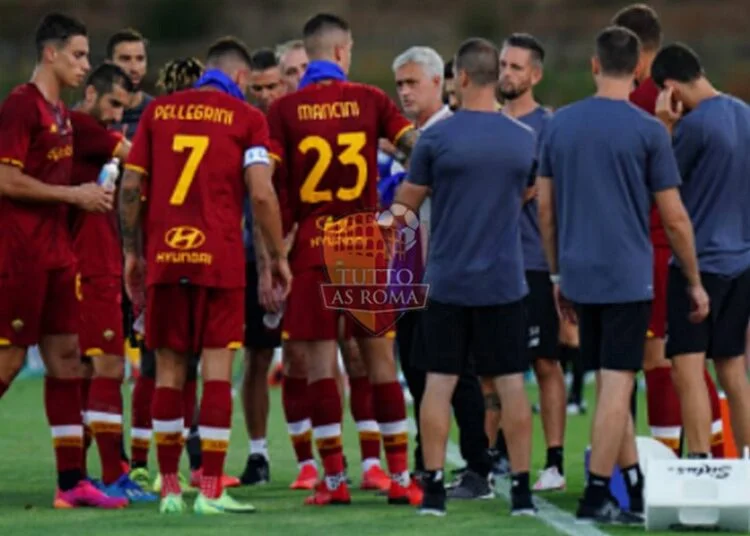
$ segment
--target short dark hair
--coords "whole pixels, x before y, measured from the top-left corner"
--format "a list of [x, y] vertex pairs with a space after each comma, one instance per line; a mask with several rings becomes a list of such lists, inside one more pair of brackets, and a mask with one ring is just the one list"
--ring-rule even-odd
[[645, 4], [634, 4], [624, 8], [617, 13], [612, 20], [612, 25], [625, 27], [637, 35], [644, 49], [651, 51], [656, 50], [660, 47], [662, 39], [662, 27], [657, 13], [653, 8]]
[[107, 58], [113, 59], [115, 50], [118, 45], [122, 43], [127, 43], [140, 42], [144, 44], [144, 47], [148, 45], [148, 40], [137, 30], [133, 28], [125, 28], [114, 33], [107, 42], [106, 51]]
[[451, 59], [444, 63], [444, 80], [452, 80], [454, 77], [454, 61], [455, 60]]
[[683, 83], [690, 83], [700, 78], [705, 75], [699, 56], [689, 47], [682, 43], [677, 43], [668, 45], [661, 49], [655, 58], [651, 68], [651, 75], [655, 83], [662, 89], [666, 80], [672, 80]]
[[35, 44], [38, 58], [41, 58], [45, 46], [54, 41], [57, 46], [64, 45], [71, 38], [75, 36], [86, 36], [88, 35], [86, 26], [79, 20], [73, 17], [57, 12], [48, 14], [42, 18], [35, 32]]
[[511, 47], [515, 47], [527, 50], [531, 53], [532, 59], [538, 63], [543, 64], [545, 57], [545, 50], [539, 40], [532, 35], [527, 33], [513, 33], [504, 41], [503, 46]]
[[100, 65], [90, 72], [87, 77], [85, 85], [94, 87], [99, 95], [110, 93], [115, 85], [119, 85], [129, 93], [135, 92], [135, 87], [127, 73], [115, 64], [107, 62]]
[[481, 86], [494, 85], [498, 83], [500, 70], [499, 61], [499, 52], [495, 45], [486, 39], [480, 38], [472, 38], [467, 40], [460, 46], [455, 59], [456, 72], [462, 71], [466, 72], [472, 83]]
[[335, 15], [327, 13], [318, 13], [307, 21], [303, 28], [303, 37], [306, 39], [317, 35], [325, 31], [332, 29], [340, 30], [346, 32], [350, 32], [350, 26], [344, 19]]
[[227, 57], [233, 57], [242, 61], [249, 67], [252, 65], [252, 59], [247, 45], [239, 39], [233, 36], [226, 36], [215, 41], [209, 48], [207, 54], [207, 62], [212, 62], [220, 60]]
[[251, 65], [250, 63], [251, 70], [258, 71], [264, 71], [279, 66], [279, 61], [274, 51], [269, 48], [261, 48], [261, 49], [254, 51], [251, 56]]
[[632, 76], [638, 64], [640, 52], [640, 42], [635, 33], [626, 28], [618, 26], [611, 26], [601, 31], [596, 39], [596, 55], [601, 66], [602, 74], [615, 77]]

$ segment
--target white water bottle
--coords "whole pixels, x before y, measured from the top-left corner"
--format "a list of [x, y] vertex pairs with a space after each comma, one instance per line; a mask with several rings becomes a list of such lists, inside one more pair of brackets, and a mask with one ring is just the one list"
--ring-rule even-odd
[[119, 168], [120, 159], [115, 157], [105, 164], [101, 170], [96, 183], [106, 190], [114, 190], [120, 173], [120, 166]]
[[[270, 330], [274, 330], [278, 328], [281, 322], [284, 312], [284, 308], [283, 305], [279, 312], [274, 313], [272, 312], [266, 312], [263, 317], [263, 323], [266, 328]], [[277, 295], [279, 297], [280, 290], [278, 287], [273, 290]]]

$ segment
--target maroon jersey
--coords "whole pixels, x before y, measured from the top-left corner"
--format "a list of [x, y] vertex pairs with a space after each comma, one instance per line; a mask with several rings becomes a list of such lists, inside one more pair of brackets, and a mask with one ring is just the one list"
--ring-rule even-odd
[[144, 230], [146, 243], [147, 285], [187, 282], [199, 286], [226, 288], [239, 288], [245, 285], [245, 259], [242, 228], [243, 204], [247, 194], [243, 174], [244, 167], [256, 163], [268, 163], [268, 125], [261, 112], [244, 102], [219, 91], [203, 90], [187, 90], [158, 98], [151, 103], [144, 113], [136, 133], [126, 167], [146, 175], [144, 193], [147, 200]]
[[[15, 88], [0, 107], [0, 163], [19, 167], [24, 174], [51, 185], [69, 185], [71, 178], [73, 147], [73, 134], [68, 112], [63, 103], [54, 105], [47, 101], [35, 85], [28, 83]], [[46, 270], [65, 267], [75, 263], [67, 220], [68, 208], [66, 204], [24, 202], [0, 196], [0, 271], [26, 270], [31, 266]]]
[[[630, 97], [631, 102], [651, 115], [655, 115], [656, 103], [660, 90], [650, 77], [643, 81], [631, 92]], [[654, 203], [651, 208], [650, 217], [650, 227], [652, 243], [656, 246], [668, 247], [669, 243], [665, 232], [661, 222], [657, 207]]]
[[[83, 277], [105, 275], [121, 276], [123, 260], [116, 211], [104, 214], [72, 209], [72, 226], [73, 248], [78, 261], [79, 271]], [[116, 153], [123, 139], [123, 135], [109, 130], [90, 115], [76, 111], [71, 111], [71, 119], [74, 131], [74, 150], [72, 184], [80, 184], [97, 181], [101, 169]]]
[[327, 81], [308, 86], [296, 92], [283, 97], [272, 104], [268, 117], [273, 147], [272, 155], [279, 163], [276, 183], [283, 206], [286, 228], [293, 222], [299, 225], [297, 236], [290, 258], [294, 271], [324, 266], [321, 244], [323, 222], [328, 218], [337, 218], [366, 210], [376, 210], [378, 205], [377, 186], [377, 154], [379, 138], [386, 138], [395, 143], [412, 126], [383, 91], [371, 86], [351, 82]]

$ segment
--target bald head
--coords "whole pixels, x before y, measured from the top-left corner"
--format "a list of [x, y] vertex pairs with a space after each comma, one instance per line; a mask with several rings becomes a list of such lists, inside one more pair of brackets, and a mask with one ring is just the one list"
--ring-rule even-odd
[[496, 86], [498, 82], [500, 70], [499, 53], [498, 49], [489, 40], [478, 38], [473, 38], [464, 42], [460, 47], [456, 55], [455, 62], [455, 70], [457, 74], [464, 73], [471, 83], [476, 86]]
[[341, 18], [335, 15], [322, 13], [314, 16], [305, 25], [303, 31], [303, 38], [305, 49], [310, 60], [329, 60], [336, 61], [336, 56], [341, 50], [351, 46], [351, 31], [347, 22]]

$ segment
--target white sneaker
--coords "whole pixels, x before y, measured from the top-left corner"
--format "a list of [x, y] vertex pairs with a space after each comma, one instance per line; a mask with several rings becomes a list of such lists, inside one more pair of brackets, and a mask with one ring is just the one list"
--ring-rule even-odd
[[564, 476], [560, 474], [556, 467], [549, 467], [539, 472], [539, 477], [533, 488], [534, 491], [546, 491], [563, 490], [566, 486], [566, 481]]

